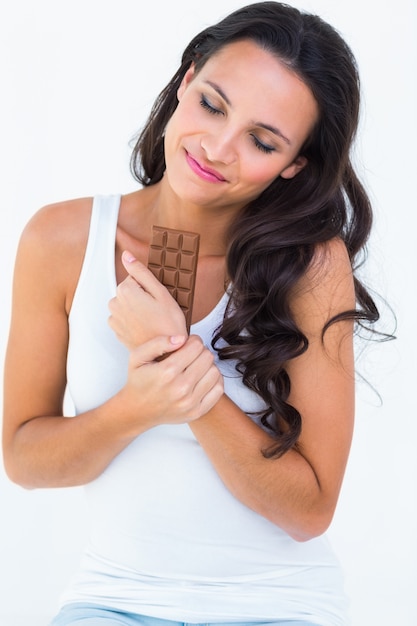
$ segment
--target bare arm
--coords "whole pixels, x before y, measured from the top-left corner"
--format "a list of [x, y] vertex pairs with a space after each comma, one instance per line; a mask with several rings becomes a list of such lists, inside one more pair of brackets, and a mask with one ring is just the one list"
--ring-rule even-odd
[[354, 372], [351, 322], [338, 322], [329, 328], [322, 343], [321, 332], [326, 321], [339, 312], [354, 308], [354, 293], [349, 261], [342, 242], [334, 241], [329, 245], [329, 255], [321, 269], [313, 268], [305, 278], [293, 302], [293, 308], [298, 323], [309, 339], [310, 345], [306, 353], [288, 364], [287, 369], [291, 379], [292, 391], [289, 400], [301, 413], [303, 421], [302, 433], [297, 447], [278, 459], [266, 459], [261, 452], [274, 441], [225, 396], [218, 403], [209, 413], [190, 425], [223, 481], [232, 493], [246, 505], [284, 529], [296, 540], [307, 540], [324, 532], [332, 518], [340, 490], [351, 442], [354, 410]]
[[[26, 487], [64, 486], [82, 484], [94, 479], [125, 446], [142, 432], [160, 423], [178, 423], [197, 418], [209, 409], [222, 393], [221, 381], [210, 354], [195, 337], [180, 349], [186, 337], [173, 344], [168, 336], [154, 338], [132, 352], [128, 380], [121, 391], [102, 405], [72, 418], [64, 417], [62, 407], [66, 381], [66, 358], [68, 343], [68, 313], [72, 296], [81, 267], [87, 236], [91, 201], [85, 200], [46, 208], [36, 215], [23, 233], [16, 261], [13, 295], [13, 312], [5, 365], [3, 444], [5, 467], [11, 479]], [[175, 357], [159, 363], [153, 361], [161, 352], [176, 350]]]

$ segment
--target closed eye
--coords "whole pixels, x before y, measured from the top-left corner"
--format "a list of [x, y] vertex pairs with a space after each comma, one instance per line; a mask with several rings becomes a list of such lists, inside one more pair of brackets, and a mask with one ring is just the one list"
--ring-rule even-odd
[[203, 94], [200, 99], [200, 105], [206, 110], [210, 113], [214, 115], [222, 115], [223, 113], [222, 111], [212, 106], [205, 96]]
[[267, 154], [269, 154], [275, 151], [275, 147], [265, 144], [259, 140], [256, 136], [252, 134], [251, 136], [256, 147], [261, 151]]

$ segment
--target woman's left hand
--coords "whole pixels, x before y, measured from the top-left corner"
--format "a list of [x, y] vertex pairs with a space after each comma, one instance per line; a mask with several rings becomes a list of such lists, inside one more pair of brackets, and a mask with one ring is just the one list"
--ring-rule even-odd
[[130, 350], [157, 336], [166, 335], [166, 336], [187, 335], [185, 320], [184, 314], [176, 301], [146, 266], [133, 257], [130, 253], [124, 252], [122, 256], [123, 265], [129, 274], [125, 280], [118, 285], [116, 297], [112, 298], [109, 303], [110, 315], [108, 323], [120, 341]]

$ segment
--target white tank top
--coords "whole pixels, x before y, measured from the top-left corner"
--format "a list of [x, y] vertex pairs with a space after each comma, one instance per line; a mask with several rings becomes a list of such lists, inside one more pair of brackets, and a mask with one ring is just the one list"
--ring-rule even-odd
[[[162, 425], [142, 434], [117, 456], [98, 478], [85, 486], [91, 519], [90, 539], [79, 571], [63, 598], [63, 603], [90, 602], [125, 611], [184, 622], [239, 622], [251, 620], [308, 620], [321, 626], [346, 626], [346, 605], [340, 569], [325, 536], [302, 543], [294, 541], [285, 532], [238, 501], [226, 488], [187, 425]], [[108, 302], [115, 294], [115, 238], [120, 196], [94, 198], [87, 249], [70, 316], [70, 339], [68, 355], [68, 390], [78, 414], [99, 405], [118, 391], [126, 380], [128, 352], [118, 341], [108, 325]], [[247, 413], [263, 406], [259, 397], [244, 387], [232, 363], [220, 362], [219, 366], [224, 375], [226, 393]], [[226, 293], [211, 313], [191, 328], [209, 347], [213, 332], [221, 321], [227, 301]]]

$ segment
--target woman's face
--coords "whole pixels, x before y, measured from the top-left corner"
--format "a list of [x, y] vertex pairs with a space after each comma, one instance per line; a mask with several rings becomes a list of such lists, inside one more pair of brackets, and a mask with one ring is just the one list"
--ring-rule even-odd
[[277, 176], [292, 178], [304, 167], [306, 160], [299, 152], [318, 118], [318, 106], [309, 88], [292, 72], [275, 57], [251, 41], [247, 40], [229, 44], [208, 60], [197, 74], [192, 66], [185, 76], [178, 91], [178, 106], [166, 129], [165, 145], [166, 169], [165, 179], [180, 199], [202, 206], [240, 208], [261, 194]]

